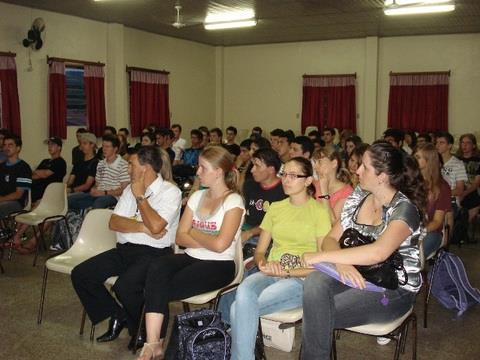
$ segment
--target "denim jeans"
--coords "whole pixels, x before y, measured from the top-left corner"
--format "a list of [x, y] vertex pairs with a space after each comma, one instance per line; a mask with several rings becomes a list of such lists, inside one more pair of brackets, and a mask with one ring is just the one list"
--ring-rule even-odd
[[423, 249], [424, 255], [426, 259], [438, 250], [441, 244], [442, 240], [442, 234], [438, 232], [428, 232], [423, 241]]
[[399, 288], [395, 290], [386, 290], [384, 294], [388, 299], [388, 305], [383, 305], [380, 301], [384, 295], [380, 293], [352, 288], [321, 272], [317, 271], [310, 274], [305, 281], [303, 305], [302, 360], [330, 360], [330, 355], [333, 330], [375, 323], [383, 323], [392, 321], [404, 315], [413, 305], [416, 293]]
[[68, 209], [74, 209], [83, 210], [91, 207], [95, 209], [99, 209], [108, 208], [117, 204], [117, 200], [113, 195], [109, 195], [94, 197], [87, 193], [81, 192], [76, 192], [68, 195]]
[[282, 310], [294, 309], [302, 306], [303, 288], [303, 281], [299, 278], [284, 278], [268, 276], [258, 271], [244, 280], [240, 285], [237, 290], [235, 301], [232, 305], [230, 314], [232, 327], [232, 360], [253, 360], [256, 335], [260, 316], [276, 312]]

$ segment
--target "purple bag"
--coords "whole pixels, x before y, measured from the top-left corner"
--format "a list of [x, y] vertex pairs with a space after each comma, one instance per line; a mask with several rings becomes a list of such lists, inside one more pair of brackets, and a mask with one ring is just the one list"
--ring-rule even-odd
[[469, 281], [463, 264], [459, 257], [449, 252], [442, 250], [435, 264], [434, 268], [430, 271], [428, 276], [430, 282], [432, 278], [433, 269], [435, 274], [432, 285], [432, 293], [441, 304], [448, 309], [457, 309], [457, 316], [461, 316], [468, 308], [480, 302], [480, 291], [472, 286]]

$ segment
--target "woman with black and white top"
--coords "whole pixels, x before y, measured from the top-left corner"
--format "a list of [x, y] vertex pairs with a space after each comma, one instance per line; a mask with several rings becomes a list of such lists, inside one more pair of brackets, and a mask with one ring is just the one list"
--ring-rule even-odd
[[[342, 282], [319, 271], [310, 274], [305, 281], [303, 303], [304, 314], [303, 329], [303, 350], [302, 359], [330, 359], [332, 333], [335, 328], [345, 328], [375, 323], [389, 322], [403, 315], [412, 307], [422, 283], [420, 274], [421, 266], [418, 240], [424, 232], [422, 225], [423, 215], [426, 203], [426, 193], [422, 176], [414, 159], [387, 143], [379, 142], [371, 146], [364, 154], [362, 164], [358, 170], [360, 185], [346, 201], [341, 216], [341, 221], [336, 223], [323, 242], [321, 252], [304, 254], [303, 259], [306, 266], [321, 262], [327, 262], [335, 264]], [[371, 265], [383, 262], [397, 250], [402, 258], [407, 279], [402, 271], [398, 271], [399, 287], [395, 290], [386, 289], [384, 295], [390, 300], [387, 307], [381, 301], [382, 295], [376, 292], [363, 290], [366, 286], [365, 280], [353, 265]], [[340, 249], [339, 240], [345, 230], [350, 228], [356, 230], [361, 234], [376, 239], [373, 243], [364, 246]], [[344, 285], [346, 281], [354, 284], [354, 288]]]
[[190, 197], [178, 227], [176, 241], [177, 245], [185, 247], [185, 254], [171, 255], [151, 264], [147, 276], [145, 291], [145, 303], [147, 340], [139, 358], [143, 360], [160, 358], [163, 354], [163, 343], [168, 323], [168, 305], [170, 301], [183, 299], [220, 288], [229, 284], [235, 276], [235, 243], [240, 240], [240, 230], [245, 210], [243, 200], [237, 191], [237, 174], [234, 168], [233, 156], [222, 147], [209, 147], [201, 153], [197, 172], [201, 185], [207, 188], [196, 192]]

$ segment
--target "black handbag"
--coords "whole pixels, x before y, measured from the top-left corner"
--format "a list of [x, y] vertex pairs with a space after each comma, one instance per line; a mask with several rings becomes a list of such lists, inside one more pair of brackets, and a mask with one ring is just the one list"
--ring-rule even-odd
[[[354, 266], [364, 278], [364, 279], [373, 284], [384, 288], [393, 290], [397, 289], [399, 285], [405, 285], [408, 281], [408, 276], [403, 264], [403, 259], [399, 252], [395, 251], [384, 262], [371, 265], [354, 265]], [[347, 228], [343, 233], [339, 241], [341, 248], [357, 247], [373, 243], [375, 239], [363, 235], [355, 229], [351, 228]], [[403, 271], [404, 277], [404, 281], [400, 282], [398, 278], [397, 271]]]

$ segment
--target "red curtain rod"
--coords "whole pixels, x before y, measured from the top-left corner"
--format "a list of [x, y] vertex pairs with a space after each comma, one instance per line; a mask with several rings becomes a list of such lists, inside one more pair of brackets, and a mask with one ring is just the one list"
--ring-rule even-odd
[[394, 72], [390, 71], [390, 76], [401, 75], [446, 75], [450, 76], [450, 69], [449, 71], [445, 71], [429, 72]]
[[16, 57], [16, 53], [10, 52], [1, 52], [0, 50], [0, 56], [15, 57]]
[[49, 63], [53, 61], [57, 61], [61, 62], [77, 64], [84, 65], [88, 65], [105, 66], [105, 64], [100, 62], [83, 61], [81, 60], [70, 59], [55, 57], [51, 57], [47, 56], [47, 63]]
[[170, 72], [163, 70], [158, 70], [145, 68], [137, 67], [131, 67], [127, 66], [126, 68], [126, 72], [137, 71], [141, 71], [155, 73], [159, 73], [167, 75], [171, 74], [170, 73]]
[[329, 77], [352, 77], [356, 78], [356, 73], [352, 73], [354, 74], [337, 74], [319, 75], [309, 75], [305, 74], [304, 73], [303, 78], [312, 78]]

